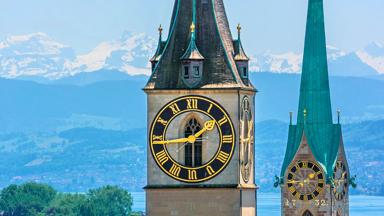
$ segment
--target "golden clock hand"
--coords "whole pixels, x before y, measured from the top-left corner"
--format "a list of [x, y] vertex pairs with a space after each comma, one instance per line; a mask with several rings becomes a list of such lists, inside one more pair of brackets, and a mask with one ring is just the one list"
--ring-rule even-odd
[[189, 142], [190, 139], [186, 138], [179, 138], [181, 139], [177, 139], [162, 141], [154, 141], [153, 144], [156, 145], [174, 144], [179, 143], [184, 143]]
[[195, 139], [199, 137], [204, 133], [207, 131], [209, 131], [213, 130], [213, 129], [215, 125], [215, 121], [213, 120], [212, 120], [205, 122], [204, 127], [204, 128], [195, 134], [194, 137]]
[[301, 183], [302, 181], [293, 180], [291, 181], [287, 181], [287, 183], [293, 184], [297, 183]]

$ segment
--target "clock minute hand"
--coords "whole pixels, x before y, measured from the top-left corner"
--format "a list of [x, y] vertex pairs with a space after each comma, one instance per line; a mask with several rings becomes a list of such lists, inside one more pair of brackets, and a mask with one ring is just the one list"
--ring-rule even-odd
[[177, 139], [162, 141], [154, 141], [153, 144], [156, 145], [174, 144], [181, 143], [185, 143], [189, 141], [189, 139], [187, 138], [179, 138], [181, 139]]

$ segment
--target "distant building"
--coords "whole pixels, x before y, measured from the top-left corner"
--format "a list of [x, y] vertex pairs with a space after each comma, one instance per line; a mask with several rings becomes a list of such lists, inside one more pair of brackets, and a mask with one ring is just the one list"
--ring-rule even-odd
[[211, 216], [215, 215], [226, 216], [256, 216], [256, 187], [254, 179], [254, 107], [256, 90], [249, 80], [248, 67], [248, 58], [243, 49], [240, 36], [241, 28], [239, 24], [237, 41], [232, 37], [222, 0], [175, 0], [174, 8], [168, 37], [164, 42], [162, 38], [163, 27], [159, 28], [160, 34], [158, 48], [152, 60], [152, 74], [144, 90], [147, 94], [148, 104], [148, 147], [146, 199], [146, 213], [151, 216]]
[[333, 123], [328, 75], [326, 46], [323, 5], [323, 0], [309, 0], [303, 66], [297, 124], [292, 124], [292, 113], [291, 117], [291, 124], [289, 128], [289, 135], [285, 158], [282, 169], [281, 176], [282, 206], [282, 216], [349, 216], [349, 182], [350, 174], [344, 149], [341, 126], [339, 120], [337, 124]]

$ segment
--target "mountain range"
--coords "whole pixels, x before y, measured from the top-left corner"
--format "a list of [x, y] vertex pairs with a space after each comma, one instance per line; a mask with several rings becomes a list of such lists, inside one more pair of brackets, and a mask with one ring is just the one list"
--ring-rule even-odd
[[[101, 70], [116, 70], [125, 72], [131, 75], [146, 75], [150, 74], [150, 65], [147, 60], [154, 54], [157, 44], [157, 40], [143, 33], [137, 33], [125, 32], [120, 39], [101, 43], [88, 53], [78, 56], [73, 48], [56, 41], [44, 33], [34, 33], [26, 35], [10, 36], [0, 43], [0, 77], [9, 78], [27, 78], [31, 76], [40, 78], [44, 78], [53, 80], [65, 77], [69, 77], [82, 72], [91, 72]], [[379, 43], [372, 43], [363, 49], [353, 52], [346, 52], [332, 46], [328, 46], [328, 53], [330, 74], [336, 76], [369, 76], [373, 77], [384, 73], [384, 46]], [[288, 53], [276, 53], [266, 52], [258, 55], [249, 50], [248, 53], [251, 57], [250, 70], [256, 72], [293, 73], [297, 73], [301, 72], [302, 53], [286, 52]]]
[[[0, 43], [0, 152], [2, 156], [0, 163], [0, 189], [10, 184], [31, 181], [48, 183], [62, 191], [81, 192], [107, 184], [116, 184], [136, 192], [146, 185], [145, 163], [146, 153], [146, 96], [142, 90], [150, 72], [148, 61], [156, 47], [156, 40], [144, 34], [125, 33], [119, 40], [102, 43], [85, 55], [77, 55], [74, 49], [58, 42], [43, 33], [19, 36], [11, 36]], [[384, 195], [384, 186], [381, 180], [384, 176], [384, 153], [382, 149], [384, 137], [384, 47], [378, 43], [374, 43], [361, 50], [349, 53], [328, 46], [329, 65], [331, 74], [330, 81], [333, 111], [341, 109], [341, 118], [346, 148], [353, 174], [358, 176], [358, 189], [352, 193], [375, 195]], [[296, 115], [300, 87], [301, 54], [291, 52], [283, 54], [265, 53], [261, 55], [253, 55], [251, 66], [252, 72], [250, 78], [258, 90], [256, 97], [256, 154], [257, 182], [263, 192], [278, 191], [272, 188], [274, 175], [278, 174], [284, 154], [290, 110]]]

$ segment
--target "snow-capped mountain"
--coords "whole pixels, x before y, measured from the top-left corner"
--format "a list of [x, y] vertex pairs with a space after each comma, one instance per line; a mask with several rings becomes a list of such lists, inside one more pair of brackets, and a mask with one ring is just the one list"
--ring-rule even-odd
[[263, 54], [251, 57], [250, 68], [251, 71], [260, 72], [266, 72], [287, 73], [299, 73], [301, 70], [302, 55], [300, 54], [291, 52], [287, 53], [277, 54], [273, 54], [269, 51]]
[[74, 75], [81, 72], [90, 72], [102, 69], [107, 69], [116, 70], [128, 73], [132, 75], [144, 74], [148, 75], [150, 72], [150, 66], [148, 61], [156, 48], [156, 40], [143, 33], [135, 34], [126, 32], [119, 40], [101, 43], [89, 53], [77, 56], [72, 48], [57, 42], [44, 33], [35, 33], [27, 35], [9, 37], [4, 41], [0, 43], [0, 77], [11, 78], [16, 78], [33, 76], [42, 77], [50, 79], [58, 79]]
[[[327, 46], [327, 50], [329, 69], [330, 75], [343, 76], [373, 76], [383, 72], [384, 75], [384, 47], [377, 43], [372, 44], [362, 51], [352, 52], [349, 53], [332, 46]], [[273, 54], [269, 52], [264, 53], [264, 54], [253, 56], [250, 64], [250, 68], [252, 71], [261, 72], [290, 73], [299, 73], [301, 72], [303, 53], [295, 53], [291, 52], [278, 54]]]
[[156, 42], [153, 38], [148, 36], [145, 33], [135, 34], [127, 32], [123, 34], [120, 40], [108, 42], [104, 42], [100, 44], [88, 54], [78, 56], [73, 64], [72, 70], [79, 72], [90, 72], [102, 69], [118, 70], [124, 72], [126, 72], [132, 75], [145, 74], [150, 74], [150, 65], [148, 61], [153, 54], [156, 47]]
[[363, 50], [358, 51], [357, 54], [361, 60], [365, 63], [369, 65], [377, 71], [382, 74], [384, 74], [384, 45], [376, 42], [377, 43], [373, 43], [368, 46]]
[[58, 78], [70, 75], [71, 72], [68, 68], [76, 57], [74, 51], [71, 47], [62, 44], [55, 41], [44, 33], [34, 33], [29, 35], [17, 36], [10, 36], [4, 41], [0, 43], [0, 76], [2, 77], [13, 78], [23, 76], [40, 76], [50, 78]]
[[[146, 75], [150, 74], [150, 65], [148, 61], [154, 53], [157, 46], [157, 41], [144, 33], [137, 34], [126, 32], [117, 40], [101, 43], [88, 53], [81, 55], [76, 55], [74, 50], [69, 46], [61, 44], [43, 33], [35, 33], [27, 35], [17, 36], [10, 36], [0, 43], [0, 77], [12, 78], [35, 77], [41, 77], [53, 80], [74, 75], [83, 72], [91, 72], [104, 69], [121, 71], [133, 75], [137, 75], [142, 74]], [[354, 52], [346, 52], [331, 46], [327, 46], [329, 63], [330, 75], [349, 76], [372, 76], [380, 74], [384, 74], [384, 46], [378, 43], [373, 43], [362, 50]], [[277, 54], [270, 51], [260, 55], [255, 55], [251, 57], [250, 70], [256, 72], [295, 73], [300, 73], [302, 65], [302, 53], [298, 53], [290, 52]]]

